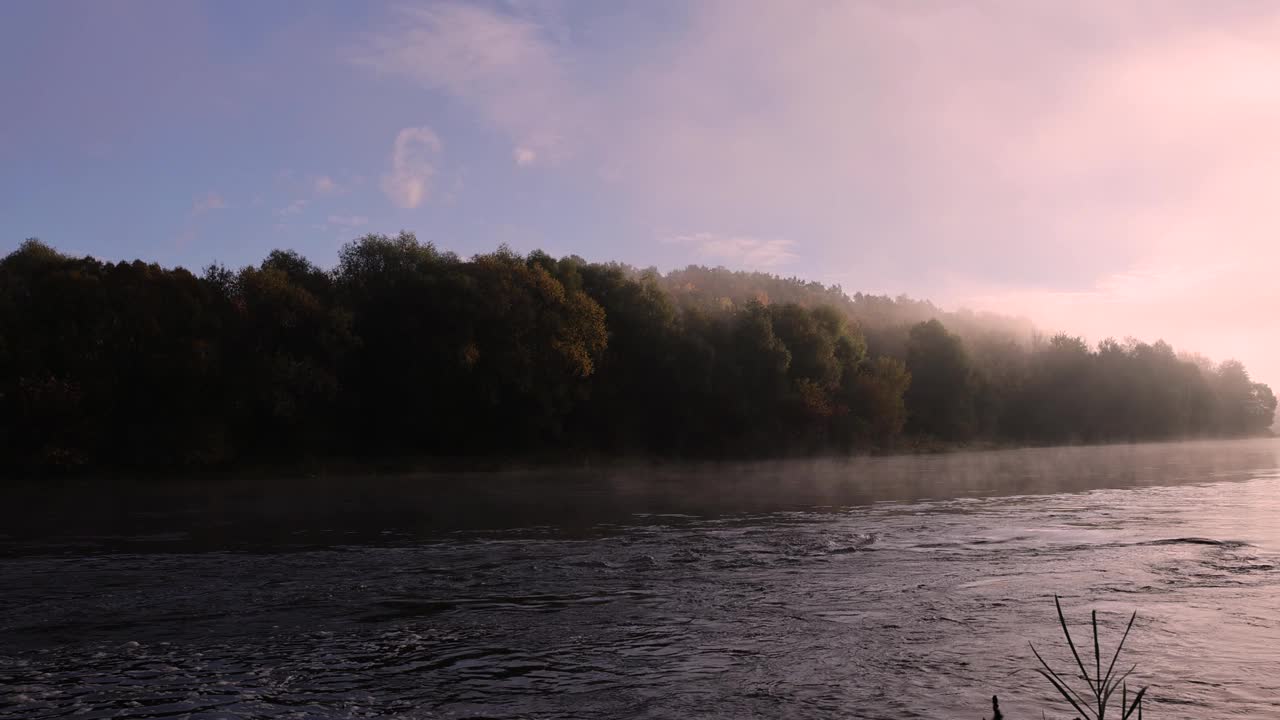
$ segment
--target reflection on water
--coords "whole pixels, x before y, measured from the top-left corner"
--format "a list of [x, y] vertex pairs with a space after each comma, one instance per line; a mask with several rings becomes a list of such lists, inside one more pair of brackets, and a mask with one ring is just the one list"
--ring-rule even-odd
[[979, 717], [996, 690], [1009, 716], [1034, 716], [1054, 700], [1031, 672], [1027, 641], [1058, 649], [1051, 597], [1056, 592], [1081, 621], [1092, 606], [1111, 627], [1141, 612], [1131, 645], [1140, 681], [1152, 684], [1150, 709], [1165, 718], [1275, 717], [1280, 710], [1280, 525], [1280, 442], [1253, 441], [1055, 450], [674, 470], [267, 483], [249, 480], [94, 492], [91, 487], [30, 490], [5, 496], [0, 564], [0, 717], [292, 717], [351, 718], [490, 717]]

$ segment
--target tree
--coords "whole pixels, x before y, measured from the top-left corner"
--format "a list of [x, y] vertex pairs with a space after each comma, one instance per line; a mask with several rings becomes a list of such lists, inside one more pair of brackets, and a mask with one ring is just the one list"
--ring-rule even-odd
[[304, 454], [334, 442], [339, 416], [340, 375], [356, 343], [349, 313], [334, 306], [330, 278], [294, 253], [275, 251], [257, 268], [245, 268], [237, 274], [230, 299], [236, 309], [232, 318], [231, 355], [234, 376], [240, 379], [234, 389], [242, 415], [240, 443], [259, 455]]
[[692, 266], [670, 274], [535, 252], [523, 257], [506, 248], [464, 259], [404, 234], [364, 236], [344, 246], [331, 272], [290, 250], [273, 250], [256, 266], [234, 269], [214, 265], [198, 277], [182, 268], [68, 257], [33, 239], [0, 260], [0, 469], [30, 473], [118, 468], [166, 469], [353, 455], [367, 458], [608, 454], [638, 453], [682, 457], [757, 457], [892, 448], [906, 440], [1073, 442], [1246, 435], [1266, 432], [1276, 416], [1276, 396], [1234, 360], [1216, 366], [1201, 357], [1178, 355], [1167, 343], [1105, 340], [1092, 349], [1079, 337], [1035, 337], [1017, 320], [941, 310], [925, 301], [856, 294], [799, 279]]
[[841, 435], [846, 448], [866, 444], [882, 447], [892, 447], [902, 433], [907, 422], [908, 412], [904, 398], [913, 378], [903, 362], [895, 358], [883, 356], [862, 364], [856, 371], [849, 374], [842, 386], [842, 394], [851, 408], [848, 425]]
[[958, 336], [951, 333], [936, 319], [920, 323], [912, 327], [908, 340], [906, 366], [911, 375], [911, 384], [906, 394], [909, 428], [916, 433], [951, 440], [969, 438], [974, 430], [974, 378], [967, 354]]
[[1277, 399], [1269, 386], [1261, 383], [1254, 383], [1246, 406], [1247, 426], [1251, 432], [1263, 432], [1274, 424], [1277, 405]]

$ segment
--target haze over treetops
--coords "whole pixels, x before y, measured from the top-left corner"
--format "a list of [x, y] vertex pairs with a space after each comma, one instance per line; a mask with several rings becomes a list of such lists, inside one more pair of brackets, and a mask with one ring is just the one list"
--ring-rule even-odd
[[334, 458], [651, 456], [697, 458], [752, 458], [899, 449], [940, 442], [1064, 443], [1241, 436], [1265, 432], [1274, 419], [1277, 398], [1234, 360], [1215, 365], [1196, 356], [1179, 356], [1168, 344], [1106, 340], [1094, 347], [1072, 336], [1042, 337], [1022, 321], [941, 310], [926, 302], [859, 294], [794, 278], [697, 266], [666, 273], [534, 252], [524, 257], [505, 248], [464, 259], [403, 233], [396, 237], [369, 235], [343, 246], [334, 269], [323, 270], [296, 253], [274, 250], [261, 263], [235, 270], [215, 265], [198, 274], [139, 261], [115, 263], [66, 256], [33, 239], [0, 261], [0, 465], [28, 472], [100, 468], [213, 467], [246, 462]]

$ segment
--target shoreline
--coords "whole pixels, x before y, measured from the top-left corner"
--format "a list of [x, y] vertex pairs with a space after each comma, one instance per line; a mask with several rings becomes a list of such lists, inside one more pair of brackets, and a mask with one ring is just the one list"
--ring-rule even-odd
[[496, 457], [454, 456], [396, 456], [377, 459], [345, 457], [310, 458], [287, 461], [244, 462], [220, 467], [191, 468], [175, 467], [144, 469], [88, 468], [52, 473], [14, 474], [0, 483], [0, 488], [53, 483], [68, 485], [116, 483], [160, 484], [176, 478], [213, 482], [234, 478], [274, 479], [337, 479], [367, 477], [387, 477], [487, 475], [565, 471], [678, 470], [706, 470], [743, 465], [813, 461], [850, 462], [866, 460], [1059, 449], [1100, 448], [1126, 446], [1165, 445], [1202, 442], [1224, 442], [1273, 439], [1280, 437], [1274, 430], [1265, 433], [1235, 436], [1069, 443], [1018, 443], [995, 441], [950, 442], [920, 441], [887, 449], [862, 450], [848, 453], [821, 453], [774, 456], [697, 457], [680, 455], [548, 453]]

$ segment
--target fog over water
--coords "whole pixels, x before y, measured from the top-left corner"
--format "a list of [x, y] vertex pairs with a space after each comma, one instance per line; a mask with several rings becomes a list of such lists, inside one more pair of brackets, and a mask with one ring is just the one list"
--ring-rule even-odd
[[1280, 524], [1280, 441], [1255, 440], [968, 453], [933, 456], [677, 468], [266, 481], [261, 478], [96, 488], [92, 484], [4, 490], [0, 560], [0, 718], [303, 717], [336, 718], [800, 717], [981, 717], [994, 691], [1010, 716], [1067, 715], [1032, 668], [1028, 639], [1066, 667], [1051, 603], [1055, 592], [1078, 622], [1097, 607], [1111, 642], [1132, 609], [1140, 613], [1130, 644], [1136, 683], [1151, 684], [1149, 711], [1163, 718], [1274, 717], [1280, 704]]

